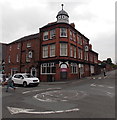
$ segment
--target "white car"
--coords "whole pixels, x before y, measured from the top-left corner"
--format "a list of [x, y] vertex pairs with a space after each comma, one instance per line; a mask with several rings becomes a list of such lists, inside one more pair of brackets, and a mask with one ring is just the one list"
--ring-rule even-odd
[[29, 75], [31, 74], [23, 73], [16, 73], [18, 74], [14, 74], [12, 77], [13, 83], [16, 84], [23, 85], [25, 87], [28, 85], [33, 85], [37, 86], [39, 84], [40, 80], [36, 77]]

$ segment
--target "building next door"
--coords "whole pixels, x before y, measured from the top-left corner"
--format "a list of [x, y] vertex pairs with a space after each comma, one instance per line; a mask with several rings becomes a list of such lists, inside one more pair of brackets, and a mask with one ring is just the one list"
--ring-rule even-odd
[[68, 69], [66, 64], [62, 64], [60, 67], [60, 79], [67, 79], [67, 73]]

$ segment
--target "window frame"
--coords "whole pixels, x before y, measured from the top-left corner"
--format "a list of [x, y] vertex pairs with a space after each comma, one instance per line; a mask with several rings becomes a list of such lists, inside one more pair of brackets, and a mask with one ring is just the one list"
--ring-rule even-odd
[[[48, 31], [44, 31], [46, 32], [43, 32], [43, 39], [44, 41], [48, 40], [49, 36], [49, 32]], [[47, 34], [46, 35], [46, 33], [47, 33]], [[46, 37], [47, 37], [47, 38], [46, 39]]]
[[[42, 47], [43, 55], [42, 53], [42, 58], [48, 58], [48, 45]], [[46, 54], [46, 52], [47, 52], [47, 53]]]
[[61, 28], [60, 29], [60, 37], [67, 37], [67, 28], [63, 27]]
[[[68, 43], [60, 43], [60, 56], [68, 56]], [[65, 47], [62, 46], [65, 45]]]
[[51, 30], [50, 31], [50, 39], [53, 39], [56, 35], [56, 31], [57, 30], [53, 29]]
[[[56, 48], [55, 44], [51, 44], [50, 47], [50, 57], [55, 57], [55, 52]], [[53, 53], [54, 53], [54, 54], [53, 55]]]

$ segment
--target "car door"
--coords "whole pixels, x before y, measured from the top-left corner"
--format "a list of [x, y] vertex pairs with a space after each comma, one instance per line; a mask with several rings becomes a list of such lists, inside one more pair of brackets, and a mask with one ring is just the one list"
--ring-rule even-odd
[[15, 84], [18, 84], [18, 81], [19, 75], [14, 75], [12, 78], [12, 79]]
[[18, 81], [17, 80], [18, 84], [23, 84], [23, 76], [21, 75], [17, 76], [20, 78], [17, 79]]
[[22, 84], [23, 83], [22, 80], [23, 82], [22, 76], [23, 75], [14, 75], [13, 80], [15, 84]]

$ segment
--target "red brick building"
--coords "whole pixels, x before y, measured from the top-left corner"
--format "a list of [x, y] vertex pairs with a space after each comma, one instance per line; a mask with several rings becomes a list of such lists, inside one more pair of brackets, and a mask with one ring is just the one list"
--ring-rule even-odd
[[50, 23], [44, 26], [39, 30], [40, 32], [36, 34], [27, 36], [8, 44], [7, 50], [6, 63], [6, 70], [5, 70], [7, 74], [9, 73], [13, 74], [17, 72], [26, 72], [30, 73], [35, 76], [39, 77], [41, 81], [55, 81], [67, 79], [75, 79], [87, 76], [89, 76], [92, 74], [96, 74], [96, 68], [98, 61], [98, 53], [92, 50], [92, 46], [93, 45], [89, 44], [89, 39], [77, 30], [74, 23], [70, 24], [69, 23], [69, 17], [68, 13], [63, 10], [63, 7], [62, 10], [58, 12], [57, 16], [57, 20], [56, 22]]

